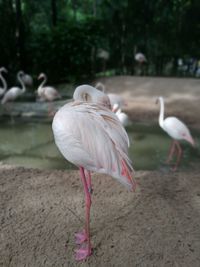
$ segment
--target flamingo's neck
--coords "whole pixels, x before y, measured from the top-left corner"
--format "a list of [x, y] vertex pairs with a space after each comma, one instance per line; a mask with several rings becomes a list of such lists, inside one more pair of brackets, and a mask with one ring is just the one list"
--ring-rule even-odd
[[43, 88], [47, 81], [47, 77], [45, 75], [43, 79], [43, 80], [39, 86], [38, 89], [38, 93], [40, 94], [43, 90]]
[[2, 82], [3, 86], [3, 92], [1, 93], [4, 93], [7, 89], [7, 85], [6, 81], [3, 76], [1, 72], [0, 73], [0, 78]]
[[17, 77], [18, 77], [18, 81], [19, 81], [22, 87], [21, 91], [21, 95], [22, 94], [26, 92], [26, 88], [24, 83], [22, 79], [21, 78], [20, 72]]
[[164, 121], [164, 101], [162, 97], [159, 97], [160, 105], [160, 110], [159, 119], [159, 123], [160, 127], [164, 128], [163, 127]]

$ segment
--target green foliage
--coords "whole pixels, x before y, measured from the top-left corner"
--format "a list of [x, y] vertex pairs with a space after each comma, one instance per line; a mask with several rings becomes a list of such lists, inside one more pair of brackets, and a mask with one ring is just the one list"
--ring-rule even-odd
[[[1, 51], [0, 58], [0, 64], [6, 66], [14, 72], [20, 68], [36, 75], [40, 72], [46, 72], [51, 81], [68, 80], [74, 80], [81, 77], [90, 76], [96, 72], [101, 72], [103, 63], [97, 56], [98, 49], [103, 49], [109, 52], [110, 57], [106, 63], [108, 68], [114, 69], [119, 73], [134, 73], [134, 55], [136, 51], [145, 53], [148, 59], [148, 63], [155, 69], [155, 74], [162, 74], [164, 65], [173, 59], [186, 56], [200, 57], [199, 47], [200, 43], [200, 0], [126, 0], [120, 1], [108, 0], [5, 0], [0, 0], [0, 13], [1, 37], [0, 46]], [[16, 7], [16, 2], [20, 3], [22, 16], [16, 21], [17, 14]], [[21, 47], [17, 33], [21, 24]]]

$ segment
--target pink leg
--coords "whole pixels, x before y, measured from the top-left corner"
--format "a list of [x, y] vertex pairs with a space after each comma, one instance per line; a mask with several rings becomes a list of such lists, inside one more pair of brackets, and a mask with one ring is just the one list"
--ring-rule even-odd
[[175, 141], [173, 140], [171, 144], [169, 152], [168, 157], [166, 161], [167, 164], [169, 164], [172, 159], [173, 156], [175, 152]]
[[175, 171], [176, 171], [181, 159], [182, 155], [182, 149], [178, 141], [174, 141], [177, 148], [177, 160], [172, 170]]
[[91, 175], [90, 171], [86, 171], [87, 183], [89, 193], [92, 194], [93, 190], [91, 182]]
[[80, 167], [80, 173], [84, 188], [85, 195], [86, 209], [86, 220], [85, 233], [82, 234], [85, 234], [87, 242], [86, 246], [81, 247], [77, 250], [76, 251], [76, 260], [78, 260], [78, 261], [86, 259], [87, 257], [91, 255], [92, 252], [90, 240], [90, 226], [89, 228], [90, 213], [91, 199], [90, 194], [88, 190], [88, 187], [84, 171], [83, 167]]

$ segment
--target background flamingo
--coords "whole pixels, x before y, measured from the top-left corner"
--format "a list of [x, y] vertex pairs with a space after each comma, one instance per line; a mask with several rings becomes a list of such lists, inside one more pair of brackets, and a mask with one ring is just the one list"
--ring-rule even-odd
[[7, 72], [7, 71], [5, 67], [1, 67], [0, 70], [0, 79], [2, 83], [3, 87], [0, 87], [0, 97], [3, 96], [3, 95], [7, 89], [7, 84], [5, 79], [2, 74], [2, 72], [8, 73]]
[[33, 78], [31, 77], [32, 76], [26, 73], [24, 73], [24, 74], [21, 78], [23, 82], [25, 85], [25, 86], [30, 87], [34, 86], [33, 85]]
[[130, 123], [130, 121], [127, 114], [121, 111], [121, 107], [120, 109], [118, 104], [114, 104], [113, 107], [112, 111], [114, 112], [124, 127], [128, 126]]
[[42, 73], [38, 76], [38, 80], [43, 79], [42, 83], [39, 86], [37, 90], [37, 93], [40, 99], [47, 101], [53, 101], [62, 97], [61, 96], [59, 93], [54, 87], [50, 86], [43, 86], [46, 84], [47, 80], [47, 76], [43, 73]]
[[[116, 117], [114, 113], [107, 108], [109, 108], [106, 95], [92, 87], [87, 85], [76, 87], [73, 97], [75, 101], [72, 103], [64, 105], [56, 114], [53, 120], [52, 127], [56, 144], [63, 156], [69, 161], [79, 167], [81, 178], [84, 186], [86, 207], [86, 225], [85, 230], [75, 235], [76, 239], [76, 243], [80, 246], [76, 251], [76, 260], [82, 260], [91, 255], [92, 252], [90, 238], [90, 228], [89, 224], [91, 200], [91, 178], [90, 171], [107, 174], [112, 176], [131, 190], [133, 189], [135, 185], [131, 176], [132, 168], [128, 153], [129, 140], [126, 132], [120, 122]], [[87, 96], [90, 102], [85, 102], [85, 96]]]
[[160, 103], [159, 126], [166, 132], [167, 132], [170, 137], [172, 137], [173, 141], [170, 149], [167, 161], [168, 164], [170, 162], [173, 156], [173, 155], [177, 153], [177, 159], [173, 169], [174, 171], [176, 170], [181, 158], [182, 154], [182, 149], [180, 145], [179, 140], [184, 140], [188, 142], [193, 146], [195, 145], [194, 141], [187, 126], [181, 121], [175, 117], [168, 117], [164, 120], [164, 102], [163, 97], [159, 97], [158, 99]]
[[26, 89], [24, 84], [21, 78], [24, 74], [24, 72], [23, 71], [19, 71], [17, 75], [18, 80], [20, 83], [22, 87], [23, 88], [17, 87], [13, 87], [11, 88], [5, 93], [3, 98], [2, 99], [1, 103], [4, 104], [7, 102], [12, 101], [13, 101], [19, 97], [21, 95], [25, 93]]

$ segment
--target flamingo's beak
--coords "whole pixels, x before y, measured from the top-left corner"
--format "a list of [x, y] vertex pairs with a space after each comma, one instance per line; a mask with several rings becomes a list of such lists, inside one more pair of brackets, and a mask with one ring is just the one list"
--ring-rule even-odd
[[190, 136], [191, 137], [187, 137], [186, 140], [187, 141], [194, 147], [196, 147], [196, 144], [193, 138]]

